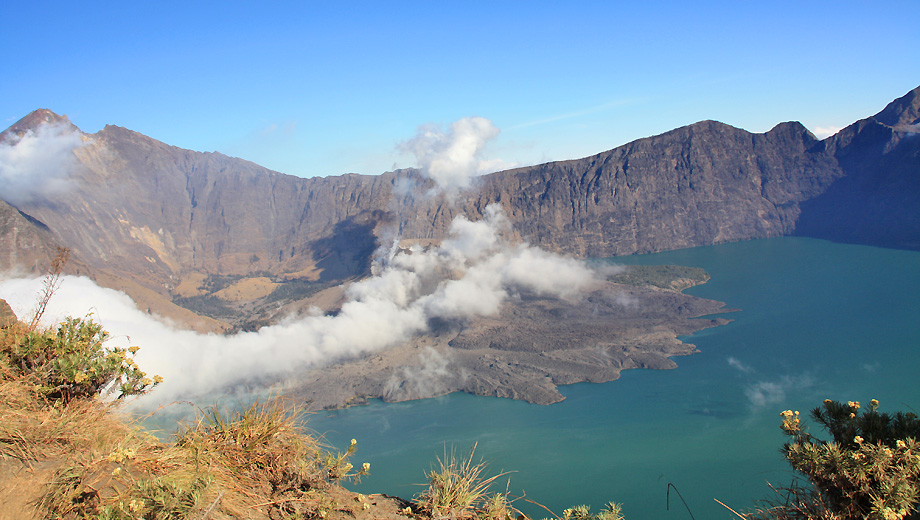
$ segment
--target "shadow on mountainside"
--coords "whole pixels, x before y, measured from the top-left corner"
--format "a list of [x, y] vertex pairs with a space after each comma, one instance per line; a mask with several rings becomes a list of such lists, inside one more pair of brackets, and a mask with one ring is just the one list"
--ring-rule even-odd
[[317, 268], [321, 270], [319, 281], [326, 282], [345, 279], [369, 273], [371, 260], [377, 244], [374, 232], [376, 221], [372, 219], [360, 219], [360, 217], [351, 217], [336, 224], [331, 235], [313, 242], [312, 246], [314, 250], [313, 257], [316, 262]]

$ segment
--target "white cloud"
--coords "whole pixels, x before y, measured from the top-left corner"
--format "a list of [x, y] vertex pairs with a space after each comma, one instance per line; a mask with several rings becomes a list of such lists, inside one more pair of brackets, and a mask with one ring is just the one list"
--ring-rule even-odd
[[72, 184], [69, 178], [74, 162], [73, 150], [85, 144], [80, 133], [63, 123], [46, 123], [39, 126], [34, 132], [30, 130], [21, 136], [14, 136], [0, 144], [0, 197], [15, 205], [26, 203], [59, 195], [69, 190]]
[[745, 394], [753, 408], [758, 409], [768, 406], [780, 405], [787, 401], [787, 394], [791, 392], [800, 392], [814, 385], [813, 379], [809, 376], [805, 375], [799, 376], [790, 376], [786, 375], [776, 380], [754, 382], [745, 389]]
[[819, 126], [815, 128], [813, 133], [817, 138], [822, 140], [835, 134], [840, 131], [842, 127], [835, 126], [831, 125], [832, 126]]
[[484, 148], [488, 142], [497, 137], [500, 131], [488, 119], [480, 117], [467, 117], [452, 123], [446, 132], [437, 126], [429, 124], [421, 126], [416, 136], [400, 144], [400, 151], [414, 154], [420, 169], [437, 184], [438, 188], [449, 194], [455, 193], [470, 186], [472, 179], [478, 176], [508, 168], [514, 166], [500, 159], [486, 159], [482, 157]]
[[435, 395], [440, 395], [448, 391], [446, 380], [458, 377], [463, 378], [464, 374], [455, 375], [450, 369], [450, 359], [433, 348], [427, 347], [418, 354], [419, 365], [402, 367], [388, 379], [384, 387], [384, 397], [388, 400], [403, 400]]
[[639, 304], [638, 298], [633, 295], [626, 292], [619, 292], [616, 296], [615, 301], [617, 304], [627, 308], [637, 308]]
[[727, 358], [728, 364], [734, 368], [744, 373], [748, 373], [752, 371], [751, 367], [745, 364], [736, 358], [731, 356]]
[[[207, 399], [237, 384], [252, 390], [334, 361], [386, 349], [427, 331], [429, 319], [465, 320], [475, 316], [496, 314], [509, 296], [523, 291], [550, 297], [568, 297], [593, 282], [593, 272], [583, 262], [547, 253], [525, 244], [511, 245], [504, 240], [501, 229], [507, 222], [497, 205], [487, 208], [485, 219], [474, 223], [458, 216], [442, 246], [408, 253], [393, 250], [375, 262], [373, 277], [351, 284], [347, 291], [348, 300], [337, 315], [311, 315], [289, 320], [256, 331], [227, 336], [179, 330], [140, 311], [125, 294], [96, 286], [88, 278], [67, 276], [52, 300], [46, 318], [54, 323], [67, 315], [84, 315], [89, 312], [116, 337], [113, 341], [140, 345], [137, 363], [149, 373], [162, 375], [166, 381], [145, 401], [160, 403], [183, 399]], [[0, 298], [6, 298], [20, 315], [29, 311], [40, 288], [40, 279], [8, 279], [0, 280]], [[424, 373], [438, 374], [435, 369]], [[437, 366], [430, 358], [428, 365]]]

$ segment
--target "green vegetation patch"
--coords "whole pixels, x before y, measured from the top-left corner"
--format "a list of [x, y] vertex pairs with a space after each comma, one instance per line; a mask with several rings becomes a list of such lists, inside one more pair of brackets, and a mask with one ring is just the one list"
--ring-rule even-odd
[[283, 301], [292, 301], [304, 299], [313, 295], [323, 290], [338, 284], [338, 282], [325, 282], [313, 281], [302, 278], [288, 280], [272, 280], [280, 284], [264, 299], [268, 303]]
[[186, 297], [174, 296], [172, 300], [174, 304], [189, 310], [198, 314], [221, 320], [234, 319], [240, 316], [240, 312], [226, 304], [223, 300], [215, 296], [207, 295]]
[[636, 265], [627, 267], [625, 271], [612, 275], [608, 275], [607, 280], [612, 282], [640, 287], [655, 287], [663, 289], [680, 291], [693, 286], [707, 282], [710, 278], [709, 274], [701, 268], [673, 265], [663, 265], [651, 266]]

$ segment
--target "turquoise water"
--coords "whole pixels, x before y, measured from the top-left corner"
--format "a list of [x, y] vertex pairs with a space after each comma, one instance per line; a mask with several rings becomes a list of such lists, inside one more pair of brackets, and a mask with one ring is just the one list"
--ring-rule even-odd
[[[478, 442], [477, 455], [488, 461], [492, 472], [510, 471], [510, 489], [557, 511], [584, 502], [596, 510], [609, 500], [620, 501], [629, 520], [691, 517], [672, 490], [669, 511], [665, 500], [669, 482], [676, 486], [696, 519], [736, 518], [712, 500], [717, 498], [736, 509], [751, 508], [756, 499], [771, 496], [766, 481], [782, 486], [792, 478], [778, 451], [784, 439], [779, 429], [779, 412], [786, 409], [810, 410], [826, 398], [841, 400], [880, 399], [882, 411], [920, 409], [917, 370], [920, 360], [920, 253], [840, 244], [801, 238], [778, 238], [614, 259], [621, 264], [674, 264], [703, 267], [713, 276], [711, 281], [686, 292], [722, 301], [742, 311], [724, 315], [735, 320], [727, 326], [706, 330], [685, 339], [697, 345], [701, 353], [676, 359], [679, 369], [666, 371], [630, 370], [614, 383], [562, 386], [566, 401], [548, 406], [459, 394], [414, 402], [372, 405], [313, 415], [308, 425], [342, 448], [354, 437], [360, 441], [354, 463], [371, 462], [373, 473], [354, 489], [410, 497], [420, 491], [426, 469], [452, 445], [463, 451]], [[521, 500], [515, 504], [530, 515], [542, 515], [542, 510]]]

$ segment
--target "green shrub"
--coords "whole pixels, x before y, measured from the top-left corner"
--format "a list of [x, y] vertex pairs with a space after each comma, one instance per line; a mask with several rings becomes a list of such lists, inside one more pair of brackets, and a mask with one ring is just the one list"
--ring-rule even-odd
[[782, 430], [792, 439], [783, 446], [783, 454], [795, 470], [806, 477], [811, 488], [789, 487], [786, 503], [749, 515], [755, 518], [803, 518], [891, 520], [917, 517], [918, 481], [920, 474], [920, 447], [915, 440], [920, 434], [920, 421], [915, 414], [899, 412], [893, 415], [877, 412], [878, 401], [873, 399], [868, 409], [863, 409], [859, 402], [851, 401], [845, 404], [826, 399], [823, 406], [812, 411], [813, 419], [827, 429], [833, 440], [819, 440], [804, 429], [799, 413], [789, 410], [782, 412]]
[[590, 506], [582, 505], [564, 510], [562, 520], [624, 520], [621, 510], [621, 505], [610, 501], [603, 510], [596, 514], [590, 514]]
[[0, 356], [6, 364], [20, 375], [35, 377], [38, 391], [49, 398], [67, 401], [73, 399], [94, 397], [104, 392], [116, 394], [117, 399], [144, 393], [163, 380], [159, 375], [149, 379], [144, 371], [140, 370], [133, 358], [139, 348], [135, 346], [127, 348], [118, 347], [108, 348], [104, 344], [110, 335], [90, 318], [76, 318], [68, 317], [58, 325], [57, 329], [33, 330], [18, 325], [3, 330], [3, 337], [0, 343]]

